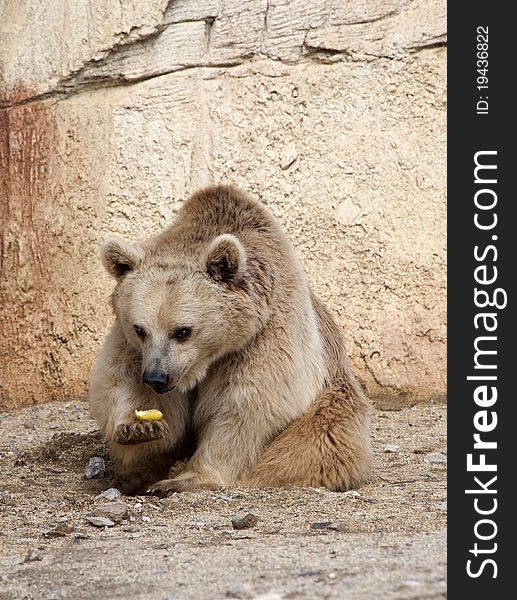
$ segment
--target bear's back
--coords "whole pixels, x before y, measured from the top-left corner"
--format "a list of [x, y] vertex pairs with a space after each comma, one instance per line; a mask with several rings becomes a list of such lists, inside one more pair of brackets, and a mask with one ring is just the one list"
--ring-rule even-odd
[[155, 239], [155, 247], [171, 244], [176, 247], [181, 246], [183, 250], [193, 249], [193, 247], [206, 244], [221, 234], [231, 234], [241, 239], [261, 237], [266, 245], [280, 245], [289, 244], [287, 237], [283, 232], [273, 216], [266, 207], [256, 200], [248, 196], [233, 186], [225, 185], [220, 185], [206, 188], [194, 194], [184, 202], [174, 222]]
[[225, 185], [220, 185], [204, 189], [190, 197], [183, 205], [178, 217], [180, 222], [185, 221], [191, 224], [196, 224], [210, 236], [231, 233], [236, 235], [251, 231], [266, 233], [278, 233], [279, 228], [271, 214], [261, 203], [245, 194], [233, 186]]

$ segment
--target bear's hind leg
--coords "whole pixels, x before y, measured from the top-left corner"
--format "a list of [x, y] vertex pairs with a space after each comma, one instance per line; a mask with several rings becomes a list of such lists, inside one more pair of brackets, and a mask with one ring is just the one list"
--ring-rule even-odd
[[371, 464], [371, 453], [369, 441], [369, 426], [368, 403], [360, 391], [346, 383], [327, 388], [317, 399], [309, 411], [298, 419], [266, 446], [257, 463], [238, 481], [238, 485], [253, 487], [282, 487], [290, 484], [305, 487], [324, 487], [336, 491], [344, 491], [361, 485], [369, 478]]

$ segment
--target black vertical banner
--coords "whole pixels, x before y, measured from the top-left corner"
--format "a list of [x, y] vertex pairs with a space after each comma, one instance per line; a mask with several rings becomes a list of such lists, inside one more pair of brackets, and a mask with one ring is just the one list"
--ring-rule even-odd
[[517, 571], [514, 546], [517, 499], [517, 421], [515, 416], [517, 367], [515, 312], [515, 296], [517, 230], [513, 216], [516, 199], [517, 152], [512, 142], [517, 132], [513, 94], [517, 37], [508, 5], [502, 2], [450, 3], [448, 19], [448, 78], [449, 86], [448, 139], [448, 399], [449, 486], [448, 499], [448, 588], [450, 598], [513, 598], [513, 584]]

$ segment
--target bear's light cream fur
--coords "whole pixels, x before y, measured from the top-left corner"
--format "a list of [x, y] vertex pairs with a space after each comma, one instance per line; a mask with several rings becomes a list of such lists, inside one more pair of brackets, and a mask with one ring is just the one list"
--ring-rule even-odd
[[[233, 187], [221, 186], [204, 189], [185, 201], [173, 225], [145, 242], [130, 244], [117, 238], [107, 238], [102, 247], [102, 263], [117, 282], [111, 299], [116, 319], [96, 362], [92, 375], [89, 398], [94, 416], [109, 442], [117, 466], [119, 485], [129, 492], [144, 488], [156, 493], [237, 485], [256, 486], [283, 486], [289, 484], [344, 490], [362, 484], [369, 475], [370, 463], [368, 404], [348, 364], [341, 333], [326, 309], [312, 294], [292, 245], [269, 210]], [[144, 371], [166, 373], [171, 390], [158, 394], [141, 381]], [[133, 410], [157, 408], [165, 415], [161, 422], [136, 421]]]

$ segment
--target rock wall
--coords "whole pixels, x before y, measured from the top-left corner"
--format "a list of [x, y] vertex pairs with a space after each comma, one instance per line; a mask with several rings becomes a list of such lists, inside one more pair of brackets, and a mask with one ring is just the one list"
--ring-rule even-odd
[[301, 256], [314, 289], [326, 301], [344, 328], [353, 363], [372, 396], [413, 401], [445, 394], [445, 261], [446, 21], [444, 0], [160, 0], [113, 2], [106, 0], [0, 0], [0, 408], [85, 395], [90, 367], [111, 318], [107, 299], [113, 284], [99, 264], [98, 245], [111, 232], [130, 239], [147, 237], [169, 223], [183, 198], [206, 183], [233, 182], [266, 202], [284, 224]]

